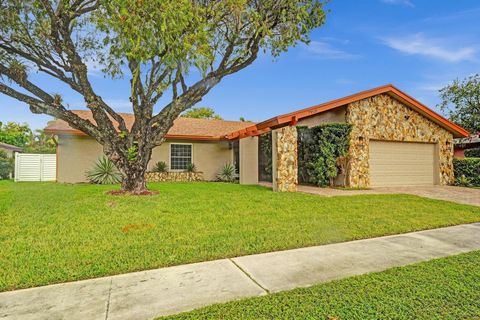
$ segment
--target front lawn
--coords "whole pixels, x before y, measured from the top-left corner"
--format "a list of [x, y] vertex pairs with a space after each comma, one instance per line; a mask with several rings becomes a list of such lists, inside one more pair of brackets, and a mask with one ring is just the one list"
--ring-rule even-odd
[[172, 320], [201, 319], [316, 319], [336, 320], [393, 319], [480, 319], [480, 250], [470, 253], [430, 261], [410, 266], [391, 269], [383, 272], [349, 278], [307, 288], [293, 290], [277, 294], [216, 305], [168, 318]]
[[480, 221], [480, 208], [406, 195], [369, 195], [328, 198], [300, 193], [275, 193], [264, 187], [217, 183], [167, 183], [150, 184], [151, 189], [160, 191], [160, 195], [139, 197], [105, 195], [112, 186], [64, 185], [52, 183], [17, 183], [1, 181], [0, 189], [0, 291], [22, 288], [148, 269], [234, 256], [358, 239], [471, 222]]

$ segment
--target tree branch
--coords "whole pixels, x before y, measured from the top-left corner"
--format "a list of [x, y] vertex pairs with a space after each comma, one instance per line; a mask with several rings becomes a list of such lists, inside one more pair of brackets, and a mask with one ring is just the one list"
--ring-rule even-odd
[[47, 104], [40, 100], [22, 93], [11, 88], [0, 82], [0, 92], [20, 101], [24, 102], [29, 105], [32, 112], [47, 114], [65, 121], [75, 128], [84, 132], [99, 141], [103, 141], [102, 135], [96, 126], [89, 121], [81, 118], [72, 112], [59, 105], [56, 106]]

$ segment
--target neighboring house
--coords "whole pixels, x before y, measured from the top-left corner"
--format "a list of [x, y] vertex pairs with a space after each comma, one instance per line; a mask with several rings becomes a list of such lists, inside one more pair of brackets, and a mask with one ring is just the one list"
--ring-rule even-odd
[[454, 142], [454, 156], [458, 158], [465, 158], [465, 150], [477, 148], [480, 148], [480, 132], [479, 134], [468, 136], [470, 137], [455, 139]]
[[[453, 182], [453, 139], [469, 136], [467, 131], [442, 117], [411, 97], [391, 85], [387, 85], [329, 102], [283, 115], [258, 123], [179, 118], [168, 133], [165, 143], [155, 149], [149, 167], [159, 160], [165, 161], [171, 170], [182, 170], [189, 161], [193, 162], [199, 171], [203, 171], [205, 180], [213, 180], [220, 169], [226, 162], [234, 162], [239, 170], [240, 184], [258, 184], [258, 135], [272, 132], [273, 185], [276, 190], [294, 191], [297, 183], [297, 141], [296, 126], [314, 126], [326, 123], [349, 123], [353, 125], [349, 153], [349, 164], [347, 170], [347, 184], [352, 187], [447, 184]], [[102, 154], [101, 147], [97, 142], [60, 120], [55, 120], [44, 131], [58, 136], [58, 182], [80, 182], [85, 180], [85, 173]], [[76, 111], [80, 116], [91, 120], [91, 114], [86, 111]], [[133, 119], [130, 114], [122, 114], [130, 125]]]
[[22, 148], [12, 145], [1, 142], [0, 143], [0, 150], [2, 150], [6, 152], [7, 154], [8, 155], [12, 157], [14, 156], [16, 152], [22, 152], [23, 150]]

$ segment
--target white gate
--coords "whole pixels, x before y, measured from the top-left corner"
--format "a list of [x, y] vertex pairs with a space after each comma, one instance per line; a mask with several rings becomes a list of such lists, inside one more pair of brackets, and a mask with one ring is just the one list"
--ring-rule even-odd
[[15, 153], [15, 181], [56, 181], [56, 154], [33, 154]]

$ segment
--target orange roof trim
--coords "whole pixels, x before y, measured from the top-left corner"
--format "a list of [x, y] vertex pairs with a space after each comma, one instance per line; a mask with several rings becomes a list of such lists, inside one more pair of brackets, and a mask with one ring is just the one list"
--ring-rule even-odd
[[278, 116], [231, 133], [226, 137], [229, 139], [239, 139], [251, 136], [255, 136], [269, 131], [276, 128], [289, 125], [295, 125], [300, 119], [305, 118], [333, 109], [364, 99], [372, 97], [381, 94], [388, 94], [393, 97], [409, 106], [432, 121], [449, 131], [453, 133], [454, 137], [466, 137], [470, 134], [468, 131], [443, 117], [418, 101], [390, 84], [364, 91], [345, 97], [321, 104], [282, 115]]

